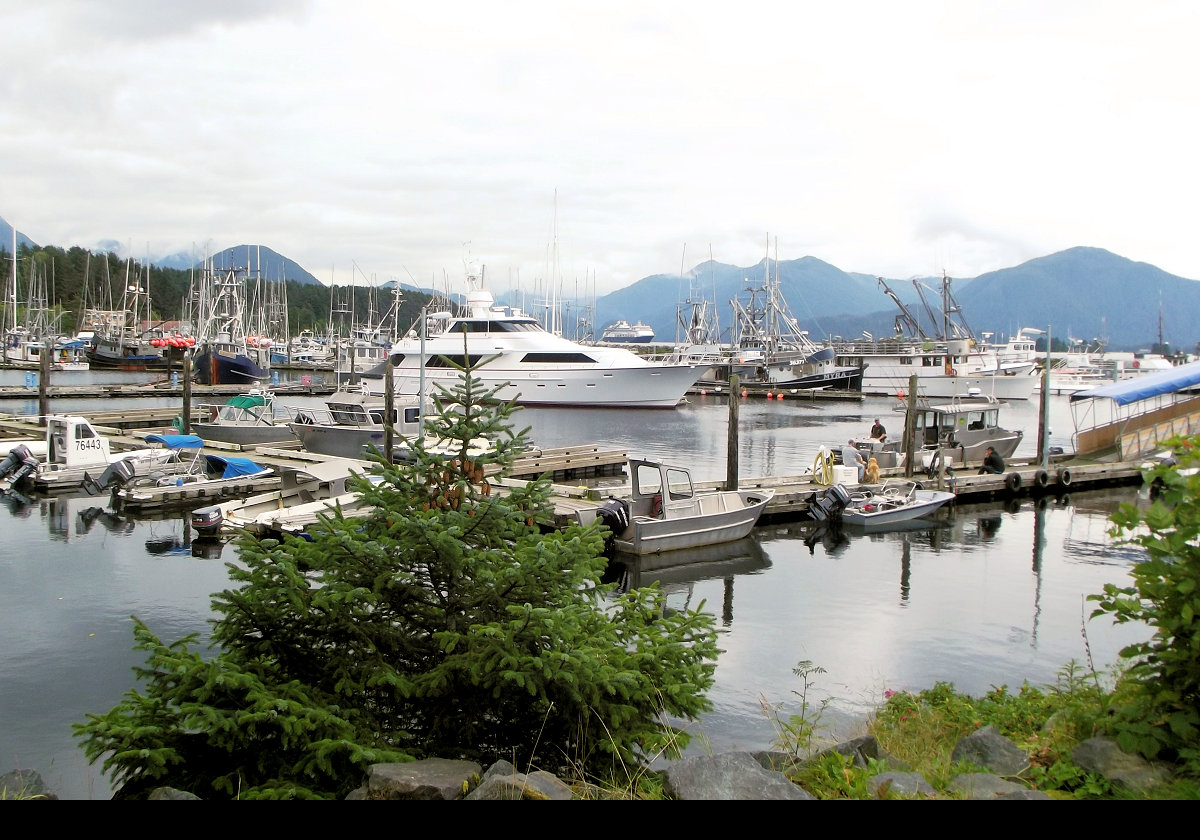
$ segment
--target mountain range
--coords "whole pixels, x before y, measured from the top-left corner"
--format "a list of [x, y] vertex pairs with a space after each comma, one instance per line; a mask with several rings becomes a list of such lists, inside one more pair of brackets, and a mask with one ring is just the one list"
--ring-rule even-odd
[[[1001, 340], [1026, 327], [1046, 331], [1063, 342], [1103, 343], [1113, 350], [1138, 350], [1164, 343], [1174, 350], [1193, 351], [1200, 342], [1200, 283], [1095, 247], [1076, 247], [971, 278], [950, 278], [948, 286], [961, 318], [980, 339], [986, 332]], [[707, 301], [725, 342], [734, 320], [732, 300], [749, 305], [751, 289], [764, 287], [769, 270], [798, 325], [818, 343], [828, 338], [884, 337], [897, 333], [901, 310], [887, 292], [891, 292], [927, 332], [941, 331], [932, 319], [941, 317], [943, 278], [926, 276], [898, 280], [842, 270], [811, 255], [791, 260], [763, 260], [754, 266], [739, 267], [706, 260], [685, 274], [653, 274], [592, 301], [571, 303], [571, 311], [583, 314], [595, 336], [614, 320], [640, 321], [654, 328], [656, 342], [671, 343], [682, 337], [681, 320], [686, 320], [692, 302]], [[301, 265], [263, 245], [237, 245], [212, 255], [214, 264], [244, 266], [268, 279], [284, 279], [306, 284], [322, 284]], [[178, 254], [153, 261], [161, 267], [186, 269], [196, 265], [194, 254]], [[13, 235], [11, 226], [0, 217], [0, 250], [9, 251]], [[496, 296], [500, 301], [519, 305], [517, 292]], [[562, 332], [575, 338], [582, 329], [567, 325]], [[18, 232], [18, 245], [39, 246]], [[402, 284], [402, 288], [430, 294], [433, 290]]]

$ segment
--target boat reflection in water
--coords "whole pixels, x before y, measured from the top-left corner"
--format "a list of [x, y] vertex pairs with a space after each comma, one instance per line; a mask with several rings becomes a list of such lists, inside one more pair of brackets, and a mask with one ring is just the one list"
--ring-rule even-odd
[[[625, 588], [658, 584], [671, 610], [704, 608], [716, 620], [721, 651], [708, 697], [713, 708], [686, 728], [694, 734], [688, 753], [772, 749], [780, 720], [800, 712], [799, 681], [793, 670], [802, 660], [822, 669], [810, 687], [809, 704], [829, 699], [820, 721], [832, 734], [860, 733], [862, 717], [881, 703], [885, 689], [921, 691], [943, 681], [977, 697], [997, 686], [1052, 685], [1065, 664], [1086, 661], [1100, 673], [1117, 660], [1120, 648], [1149, 637], [1147, 628], [1089, 619], [1085, 598], [1109, 583], [1124, 585], [1140, 553], [1109, 538], [1109, 517], [1121, 502], [1147, 504], [1132, 487], [988, 504], [948, 504], [944, 520], [905, 523], [905, 528], [867, 534], [848, 529], [815, 533], [812, 525], [765, 523], [747, 537], [721, 545], [639, 557], [615, 555], [608, 579]], [[158, 520], [114, 515], [106, 497], [26, 497], [0, 494], [0, 636], [13, 642], [0, 649], [0, 752], [39, 772], [63, 799], [109, 798], [112, 794], [99, 767], [87, 765], [70, 725], [111, 709], [132, 686], [132, 669], [146, 662], [133, 648], [131, 615], [135, 615], [167, 644], [194, 633], [203, 646], [211, 633], [212, 594], [230, 588], [229, 566], [239, 560], [235, 544], [198, 538], [182, 513]]]
[[698, 605], [691, 600], [696, 581], [719, 580], [724, 583], [721, 616], [722, 625], [729, 625], [733, 619], [733, 579], [739, 576], [762, 574], [770, 568], [770, 562], [756, 538], [752, 535], [741, 539], [714, 545], [659, 554], [640, 555], [617, 553], [610, 562], [606, 580], [618, 583], [616, 592], [626, 592], [632, 589], [657, 583], [667, 597], [666, 608], [671, 609], [695, 609]]

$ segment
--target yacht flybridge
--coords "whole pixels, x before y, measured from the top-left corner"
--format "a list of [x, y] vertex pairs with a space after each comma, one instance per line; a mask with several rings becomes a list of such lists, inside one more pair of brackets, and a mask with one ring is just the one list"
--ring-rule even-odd
[[[497, 396], [528, 406], [557, 406], [674, 408], [707, 367], [690, 363], [649, 361], [625, 348], [583, 345], [548, 331], [533, 317], [514, 307], [496, 304], [490, 291], [485, 290], [481, 273], [467, 269], [468, 293], [464, 313], [433, 312], [390, 349], [397, 391], [418, 393], [436, 383], [449, 388], [460, 375], [459, 368], [467, 359], [475, 377], [488, 386], [504, 386]], [[362, 375], [372, 390], [382, 390], [383, 365]]]

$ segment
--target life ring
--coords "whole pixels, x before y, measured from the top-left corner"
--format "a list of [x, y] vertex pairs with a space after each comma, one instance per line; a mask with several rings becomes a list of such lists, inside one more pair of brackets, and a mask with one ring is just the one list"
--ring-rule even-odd
[[1039, 470], [1035, 475], [1034, 482], [1037, 487], [1046, 487], [1049, 482], [1049, 476], [1047, 471], [1043, 470]]
[[1061, 468], [1058, 474], [1058, 483], [1064, 486], [1070, 486], [1072, 479], [1070, 468]]
[[1015, 492], [1020, 488], [1022, 479], [1020, 474], [1016, 472], [1011, 472], [1005, 478], [1005, 487], [1011, 492]]

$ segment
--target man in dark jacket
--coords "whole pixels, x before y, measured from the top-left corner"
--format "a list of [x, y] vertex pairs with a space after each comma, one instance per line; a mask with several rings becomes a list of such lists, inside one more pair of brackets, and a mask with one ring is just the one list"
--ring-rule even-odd
[[989, 446], [986, 450], [985, 457], [978, 474], [1002, 474], [1005, 470], [1005, 464], [1003, 458], [996, 452], [994, 448]]

